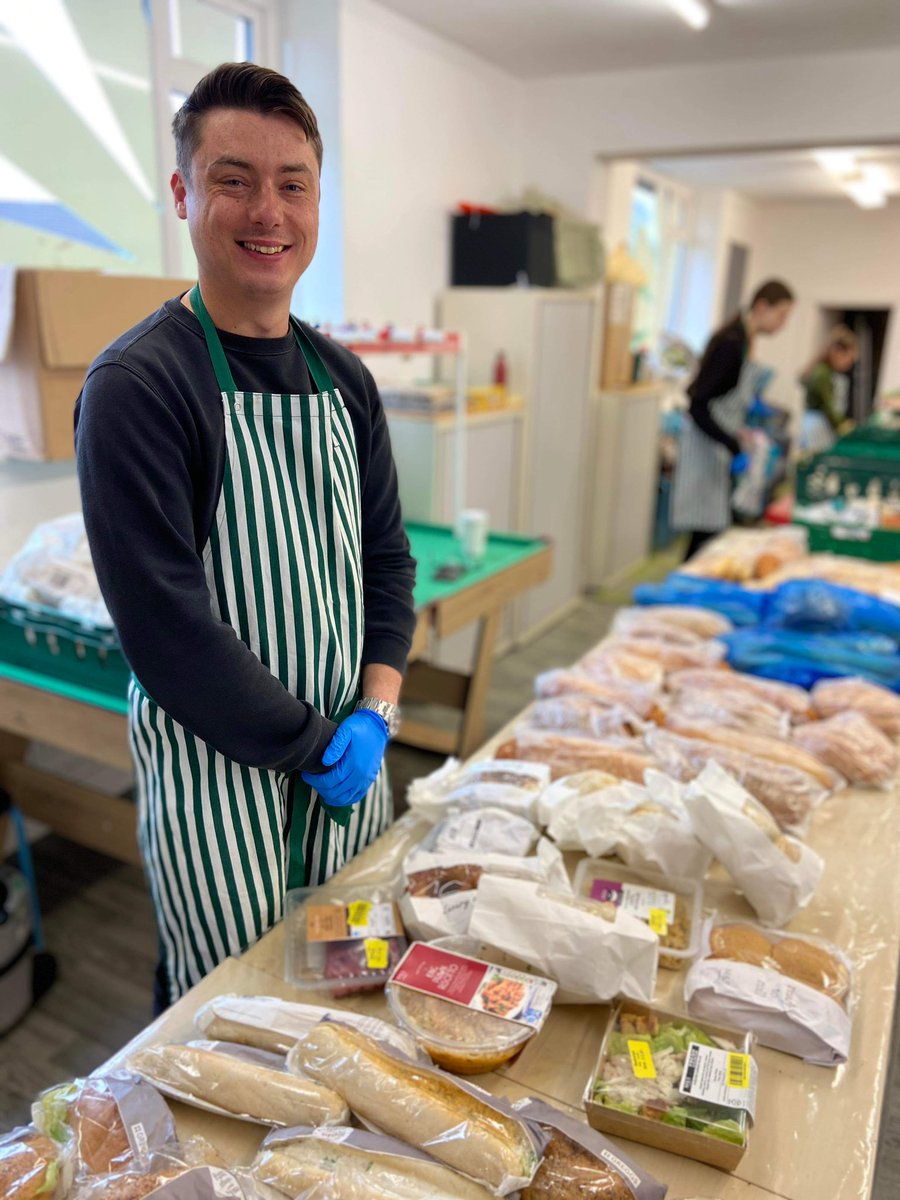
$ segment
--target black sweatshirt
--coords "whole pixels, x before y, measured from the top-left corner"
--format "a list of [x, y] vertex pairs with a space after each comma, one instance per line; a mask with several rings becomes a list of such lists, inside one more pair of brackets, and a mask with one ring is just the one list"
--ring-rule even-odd
[[[91, 365], [75, 410], [77, 463], [86, 528], [100, 586], [129, 664], [145, 691], [176, 721], [230, 759], [248, 766], [281, 770], [316, 769], [336, 726], [308, 704], [292, 696], [228, 625], [213, 615], [202, 557], [222, 486], [225, 462], [225, 425], [219, 390], [199, 320], [175, 298], [111, 344]], [[360, 472], [365, 633], [362, 664], [383, 663], [403, 672], [415, 622], [411, 596], [416, 572], [403, 526], [386, 421], [374, 379], [355, 355], [308, 327], [304, 327], [342, 396], [353, 424]], [[307, 394], [315, 390], [292, 332], [275, 340], [250, 338], [219, 332], [238, 390]]]
[[696, 425], [710, 438], [726, 447], [733, 457], [741, 452], [740, 442], [719, 425], [711, 411], [711, 403], [731, 392], [738, 385], [749, 342], [747, 332], [742, 319], [738, 316], [713, 335], [706, 347], [697, 374], [687, 390], [690, 401], [689, 413]]

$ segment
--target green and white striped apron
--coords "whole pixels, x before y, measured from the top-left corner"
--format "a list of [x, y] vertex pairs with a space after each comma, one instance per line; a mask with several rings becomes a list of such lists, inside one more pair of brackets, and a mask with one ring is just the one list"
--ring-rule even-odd
[[[351, 712], [358, 697], [364, 625], [359, 471], [352, 423], [340, 395], [309, 338], [292, 317], [291, 326], [317, 391], [312, 395], [238, 392], [217, 333], [196, 286], [190, 302], [202, 325], [221, 394], [226, 436], [226, 457], [222, 489], [203, 558], [213, 614], [226, 623], [291, 693], [338, 722]], [[282, 917], [285, 889], [323, 882], [387, 827], [393, 814], [385, 769], [343, 827], [329, 817], [318, 794], [293, 773], [254, 769], [229, 760], [175, 721], [132, 679], [130, 694], [130, 738], [136, 769], [140, 843], [151, 886], [172, 1001], [229, 955], [243, 951]]]

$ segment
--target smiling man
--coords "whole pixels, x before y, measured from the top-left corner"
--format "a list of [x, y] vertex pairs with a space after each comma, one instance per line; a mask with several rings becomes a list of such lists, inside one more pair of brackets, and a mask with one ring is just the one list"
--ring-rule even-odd
[[414, 567], [403, 528], [386, 422], [374, 381], [356, 357], [290, 316], [292, 289], [313, 258], [317, 241], [322, 144], [313, 112], [286, 77], [252, 64], [224, 64], [202, 79], [173, 120], [177, 167], [170, 182], [176, 213], [187, 222], [198, 265], [198, 284], [113, 342], [92, 364], [76, 408], [76, 444], [85, 521], [98, 577], [132, 671], [130, 726], [137, 785], [139, 836], [157, 915], [161, 948], [156, 1009], [170, 1003], [229, 954], [240, 952], [280, 918], [286, 888], [318, 884], [381, 832], [392, 818], [382, 756], [398, 717], [396, 705], [412, 633]]

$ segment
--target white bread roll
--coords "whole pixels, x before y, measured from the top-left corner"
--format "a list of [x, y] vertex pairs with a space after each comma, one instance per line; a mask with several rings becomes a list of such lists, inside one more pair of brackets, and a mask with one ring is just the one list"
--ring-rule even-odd
[[512, 1179], [531, 1180], [539, 1159], [524, 1124], [488, 1105], [456, 1084], [452, 1078], [398, 1059], [382, 1051], [377, 1044], [355, 1030], [339, 1024], [323, 1022], [298, 1044], [293, 1053], [298, 1065], [312, 1078], [340, 1093], [354, 1112], [386, 1133], [427, 1151], [445, 1164], [495, 1189]]
[[310, 1137], [262, 1151], [253, 1167], [254, 1176], [294, 1200], [316, 1187], [331, 1200], [489, 1200], [490, 1192], [439, 1163], [372, 1152], [348, 1145]]
[[340, 1096], [327, 1087], [281, 1070], [218, 1051], [188, 1045], [170, 1044], [138, 1051], [128, 1059], [128, 1068], [165, 1090], [173, 1090], [185, 1097], [203, 1101], [227, 1112], [248, 1117], [261, 1123], [280, 1126], [334, 1124], [348, 1119], [347, 1109]]

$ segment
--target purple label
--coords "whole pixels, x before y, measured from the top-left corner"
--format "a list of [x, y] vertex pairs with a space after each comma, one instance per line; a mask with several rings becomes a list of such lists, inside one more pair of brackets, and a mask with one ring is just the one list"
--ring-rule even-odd
[[595, 880], [592, 885], [589, 897], [598, 901], [611, 903], [617, 907], [621, 905], [623, 894], [623, 885], [618, 882], [606, 880]]

